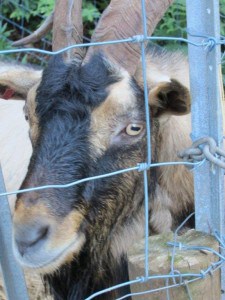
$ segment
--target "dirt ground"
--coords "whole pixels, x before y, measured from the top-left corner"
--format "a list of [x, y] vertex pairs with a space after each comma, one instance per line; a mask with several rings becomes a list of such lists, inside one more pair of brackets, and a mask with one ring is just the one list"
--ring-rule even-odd
[[[26, 272], [25, 274], [29, 297], [30, 300], [52, 300], [52, 298], [50, 295], [46, 295], [40, 276], [38, 274], [29, 272]], [[7, 300], [4, 290], [3, 283], [2, 275], [0, 278], [0, 300]]]

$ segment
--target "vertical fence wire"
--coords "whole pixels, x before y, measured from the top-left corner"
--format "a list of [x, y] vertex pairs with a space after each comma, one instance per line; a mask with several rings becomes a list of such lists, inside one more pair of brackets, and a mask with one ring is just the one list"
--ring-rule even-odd
[[[147, 76], [145, 52], [145, 43], [144, 43], [146, 39], [148, 34], [147, 31], [147, 24], [146, 13], [145, 0], [141, 0], [142, 17], [143, 37], [144, 37], [143, 41], [141, 43], [141, 53], [142, 69], [143, 75], [144, 89], [145, 111], [146, 117], [147, 139], [147, 165], [150, 166], [151, 162], [151, 140], [150, 121], [149, 104], [148, 97], [147, 80]], [[143, 170], [144, 182], [144, 187], [145, 219], [145, 278], [147, 281], [147, 279], [149, 275], [149, 248], [148, 244], [149, 230], [149, 213], [148, 180], [148, 175], [147, 170]]]

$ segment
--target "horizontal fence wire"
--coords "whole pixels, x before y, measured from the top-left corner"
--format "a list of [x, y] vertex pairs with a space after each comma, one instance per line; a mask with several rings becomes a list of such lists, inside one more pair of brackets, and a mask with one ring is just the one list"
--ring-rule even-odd
[[79, 180], [66, 184], [58, 184], [44, 185], [37, 187], [35, 187], [13, 191], [2, 193], [0, 193], [0, 197], [3, 196], [9, 196], [9, 195], [25, 193], [35, 191], [52, 188], [68, 188], [85, 182], [99, 179], [118, 175], [124, 173], [132, 171], [137, 171], [142, 172], [151, 168], [167, 166], [182, 165], [188, 166], [189, 167], [193, 167], [192, 171], [194, 168], [199, 167], [207, 160], [203, 159], [202, 161], [198, 162], [183, 162], [177, 161], [172, 162], [154, 163], [149, 165], [146, 163], [141, 163], [136, 166], [129, 168], [120, 170], [113, 172], [95, 176], [89, 177]]
[[137, 35], [125, 39], [115, 40], [101, 42], [79, 43], [81, 44], [72, 45], [61, 49], [57, 51], [49, 51], [41, 49], [35, 48], [22, 48], [7, 50], [2, 50], [1, 49], [0, 54], [7, 54], [29, 52], [35, 52], [52, 56], [53, 55], [55, 55], [63, 53], [74, 48], [86, 47], [99, 46], [109, 45], [113, 44], [126, 43], [130, 42], [133, 43], [139, 43], [149, 41], [171, 41], [184, 42], [191, 45], [199, 47], [204, 47], [207, 49], [212, 50], [215, 46], [220, 45], [225, 45], [225, 40], [221, 39], [218, 40], [213, 37], [207, 36], [209, 37], [205, 37], [200, 34], [194, 36], [198, 37], [202, 37], [203, 39], [204, 40], [200, 43], [196, 43], [184, 38], [170, 37], [155, 37], [149, 36], [145, 37], [144, 35]]
[[[73, 48], [105, 45], [131, 42], [140, 44], [141, 49], [142, 65], [143, 73], [147, 131], [147, 158], [146, 162], [141, 163], [136, 166], [114, 172], [86, 178], [62, 185], [48, 185], [26, 189], [1, 193], [0, 197], [16, 194], [51, 188], [66, 188], [89, 181], [112, 176], [132, 171], [143, 172], [144, 180], [145, 202], [145, 273], [136, 279], [123, 283], [117, 285], [95, 293], [85, 300], [91, 300], [98, 296], [113, 290], [126, 286], [158, 279], [165, 279], [166, 285], [159, 288], [137, 293], [132, 293], [119, 298], [117, 300], [125, 299], [131, 296], [138, 296], [152, 293], [164, 290], [168, 290], [175, 287], [182, 286], [186, 287], [187, 294], [190, 300], [192, 297], [188, 285], [193, 282], [203, 279], [207, 276], [210, 276], [224, 264], [225, 257], [213, 249], [199, 246], [190, 246], [177, 242], [178, 233], [193, 214], [190, 215], [175, 231], [173, 240], [167, 246], [172, 248], [170, 274], [153, 275], [149, 274], [149, 265], [148, 256], [149, 252], [148, 245], [148, 238], [150, 233], [148, 227], [148, 215], [149, 211], [148, 204], [148, 195], [147, 170], [151, 168], [178, 165], [185, 165], [193, 168], [198, 168], [205, 163], [206, 159], [204, 159], [199, 162], [182, 162], [178, 161], [157, 163], [151, 164], [151, 142], [150, 122], [148, 102], [148, 94], [147, 87], [145, 53], [144, 46], [146, 41], [169, 41], [182, 42], [193, 45], [197, 47], [201, 47], [206, 51], [212, 51], [213, 48], [225, 44], [224, 38], [216, 39], [212, 36], [206, 36], [196, 32], [192, 34], [202, 38], [202, 43], [195, 43], [186, 38], [151, 36], [147, 36], [145, 1], [142, 0], [142, 9], [143, 35], [132, 36], [125, 39], [91, 43], [84, 43], [70, 46], [54, 52], [42, 49], [33, 48], [17, 49], [1, 50], [0, 54], [25, 53], [38, 53], [53, 56], [64, 52]], [[218, 261], [212, 264], [207, 268], [198, 273], [181, 273], [175, 269], [174, 264], [177, 249], [190, 250], [206, 250], [212, 253], [218, 257]], [[225, 248], [225, 238], [221, 239], [218, 232], [214, 232], [214, 235], [221, 247]], [[221, 58], [221, 63], [223, 63], [225, 53]], [[169, 293], [167, 293], [167, 300], [169, 300]], [[168, 283], [172, 280], [173, 284]]]

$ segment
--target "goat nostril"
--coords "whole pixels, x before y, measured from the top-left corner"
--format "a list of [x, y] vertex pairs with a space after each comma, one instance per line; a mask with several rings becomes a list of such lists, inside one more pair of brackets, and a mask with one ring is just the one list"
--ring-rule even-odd
[[36, 246], [40, 246], [42, 241], [43, 243], [45, 239], [46, 239], [49, 231], [49, 227], [47, 226], [43, 226], [43, 227], [36, 228], [38, 227], [31, 228], [19, 231], [16, 234], [15, 239], [17, 246], [18, 249], [21, 255], [23, 256], [28, 249], [28, 248]]
[[46, 226], [41, 228], [37, 231], [36, 239], [29, 245], [31, 246], [35, 245], [37, 243], [41, 240], [45, 239], [48, 233], [49, 229], [49, 228], [50, 227]]
[[16, 241], [17, 246], [18, 250], [21, 255], [22, 256], [23, 256], [29, 246], [27, 243], [23, 243], [23, 242]]

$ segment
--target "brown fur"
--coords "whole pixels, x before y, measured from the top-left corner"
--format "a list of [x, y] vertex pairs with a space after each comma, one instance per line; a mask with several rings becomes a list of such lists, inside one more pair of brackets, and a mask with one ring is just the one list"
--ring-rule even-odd
[[[160, 56], [154, 55], [155, 59], [151, 56], [147, 60], [149, 95], [149, 101], [153, 118], [152, 125], [152, 138], [155, 139], [157, 131], [157, 139], [154, 143], [153, 154], [157, 152], [157, 160], [161, 162], [177, 160], [176, 152], [188, 146], [191, 142], [188, 135], [190, 131], [190, 123], [189, 116], [171, 116], [171, 114], [185, 114], [189, 112], [190, 106], [190, 97], [186, 87], [190, 79], [184, 78], [184, 85], [180, 84], [180, 75], [188, 77], [187, 63], [177, 59], [176, 54], [172, 59], [166, 54]], [[108, 98], [91, 113], [91, 130], [89, 138], [93, 147], [93, 160], [97, 158], [114, 144], [122, 142], [116, 140], [117, 133], [131, 123], [143, 122], [139, 115], [135, 111], [136, 104], [134, 95], [130, 91], [130, 77], [128, 73], [120, 70], [122, 80], [110, 86]], [[180, 216], [193, 209], [193, 187], [192, 174], [182, 166], [159, 167], [156, 171], [157, 175], [154, 198], [150, 202], [150, 225], [155, 233], [173, 230]], [[72, 233], [76, 231], [87, 211], [72, 212], [73, 217], [67, 216], [65, 220], [61, 220], [49, 210], [45, 213], [40, 206], [39, 201], [33, 206], [26, 206], [19, 204], [16, 210], [14, 221], [16, 226], [17, 222], [26, 224], [30, 220], [29, 216], [43, 216], [48, 219], [51, 224], [57, 224], [59, 234], [52, 234], [49, 240], [50, 248], [55, 250], [73, 239]], [[93, 232], [93, 238], [99, 231], [105, 236], [109, 235], [108, 229], [104, 232], [105, 228], [111, 228], [103, 225], [110, 221], [110, 214], [116, 207], [121, 210], [121, 215], [117, 220], [118, 224], [114, 229], [114, 237], [106, 242], [105, 249], [111, 248], [115, 257], [126, 249], [128, 240], [124, 238], [124, 242], [120, 246], [121, 237], [128, 236], [135, 232], [138, 236], [143, 234], [142, 228], [143, 211], [133, 223], [124, 227], [120, 227], [120, 220], [126, 215], [131, 213], [131, 208], [115, 202], [109, 199], [107, 213], [103, 211], [99, 213]], [[39, 134], [38, 119], [35, 112], [36, 106], [35, 99], [36, 89], [38, 85], [37, 80], [35, 80], [36, 85], [29, 91], [26, 106], [26, 111], [29, 117], [31, 141], [35, 143]], [[128, 166], [121, 164], [121, 168], [133, 166], [144, 160], [144, 150], [140, 149], [136, 156], [131, 157]], [[132, 173], [123, 175], [123, 179], [131, 191], [135, 182]], [[178, 108], [174, 104], [171, 108], [170, 92], [175, 90]], [[41, 184], [32, 176], [27, 182], [27, 186]], [[27, 194], [19, 198], [19, 202], [28, 203], [31, 197]], [[143, 85], [140, 75], [140, 69], [138, 69], [135, 76], [139, 86]], [[142, 185], [137, 190], [133, 200], [138, 199], [143, 191]], [[142, 134], [132, 139], [134, 144], [143, 138], [145, 130]], [[57, 268], [62, 259], [50, 266], [51, 270]], [[66, 254], [65, 260], [72, 259], [73, 255]], [[96, 236], [96, 245], [99, 245], [98, 236]], [[159, 68], [158, 63], [167, 65]], [[85, 239], [81, 239], [80, 248]], [[174, 64], [175, 59], [179, 66]], [[179, 107], [185, 108], [180, 111]], [[94, 241], [91, 246], [95, 247]], [[132, 209], [136, 210], [134, 205]]]
[[[189, 74], [188, 70], [189, 68], [187, 58], [180, 52], [168, 52], [165, 50], [154, 48], [149, 48], [152, 50], [147, 51], [146, 55], [147, 75], [147, 81], [149, 88], [153, 88], [160, 83], [165, 82], [169, 82], [172, 78], [182, 83], [185, 87], [190, 88]], [[143, 65], [139, 64], [136, 69], [135, 76], [139, 84], [143, 86], [142, 66]]]
[[[45, 247], [42, 251], [51, 257], [51, 253], [57, 251], [61, 252], [60, 248], [65, 248], [65, 250], [59, 259], [51, 261], [53, 262], [45, 266], [40, 269], [41, 273], [50, 273], [54, 271], [64, 263], [68, 262], [72, 260], [74, 255], [79, 249], [85, 241], [85, 237], [82, 235], [77, 236], [76, 233], [78, 230], [83, 219], [83, 213], [76, 210], [73, 211], [64, 219], [55, 216], [53, 217], [51, 212], [46, 205], [38, 202], [38, 194], [33, 193], [33, 201], [39, 203], [35, 205], [29, 204], [27, 200], [21, 201], [17, 202], [16, 209], [16, 213], [13, 220], [15, 227], [23, 225], [23, 230], [27, 230], [35, 224], [39, 222], [45, 222], [46, 219], [49, 225], [50, 224], [53, 230], [51, 233], [51, 238]], [[76, 251], [72, 251], [73, 247], [73, 244], [76, 244]], [[72, 244], [71, 241], [75, 241]]]
[[[166, 166], [159, 168], [159, 184], [157, 187], [156, 199], [151, 203], [152, 214], [151, 212], [150, 223], [154, 230], [159, 233], [174, 227], [172, 225], [174, 218], [178, 217], [182, 210], [188, 212], [193, 206], [194, 194], [192, 173], [184, 166]], [[149, 96], [150, 106], [151, 104], [156, 114], [157, 112], [159, 103], [158, 94], [163, 90], [167, 90], [170, 86], [171, 78], [181, 82], [187, 88], [189, 88], [189, 80], [188, 63], [184, 56], [178, 52], [174, 53], [170, 53], [163, 50], [158, 55], [157, 51], [149, 52], [146, 58], [147, 70], [147, 81], [150, 89]], [[190, 114], [181, 116], [166, 115], [159, 117], [160, 125], [160, 147], [158, 150], [158, 161], [163, 162], [178, 161], [177, 153], [182, 150], [190, 146], [192, 142], [189, 136], [191, 129], [191, 118]], [[140, 85], [143, 85], [142, 72], [141, 64], [136, 71], [135, 77]], [[182, 89], [181, 94], [188, 92]]]
[[[92, 114], [91, 125], [91, 131], [90, 138], [93, 145], [93, 149], [99, 154], [109, 148], [111, 143], [112, 143], [111, 138], [119, 132], [112, 132], [114, 128], [117, 127], [119, 131], [120, 127], [116, 124], [122, 123], [121, 118], [124, 114], [124, 124], [121, 125], [121, 129], [125, 125], [129, 125], [129, 120], [126, 116], [128, 111], [133, 111], [136, 105], [134, 96], [129, 88], [129, 80], [130, 78], [127, 72], [123, 72], [124, 77], [120, 82], [116, 83], [111, 86], [109, 91], [109, 95], [102, 105], [98, 107], [94, 110]], [[130, 120], [134, 119], [138, 116], [130, 116]]]
[[0, 85], [9, 87], [15, 91], [17, 93], [25, 97], [30, 89], [33, 87], [34, 83], [38, 81], [42, 75], [42, 70], [36, 70], [32, 68], [21, 65], [17, 65], [4, 62], [0, 62]]
[[37, 118], [35, 110], [36, 110], [36, 104], [35, 100], [36, 96], [36, 91], [39, 85], [39, 82], [38, 82], [30, 89], [27, 96], [27, 100], [24, 109], [26, 117], [27, 116], [29, 123], [30, 129], [29, 134], [30, 132], [30, 138], [33, 144], [34, 143], [35, 143], [38, 137], [39, 132], [38, 123], [38, 118]]

